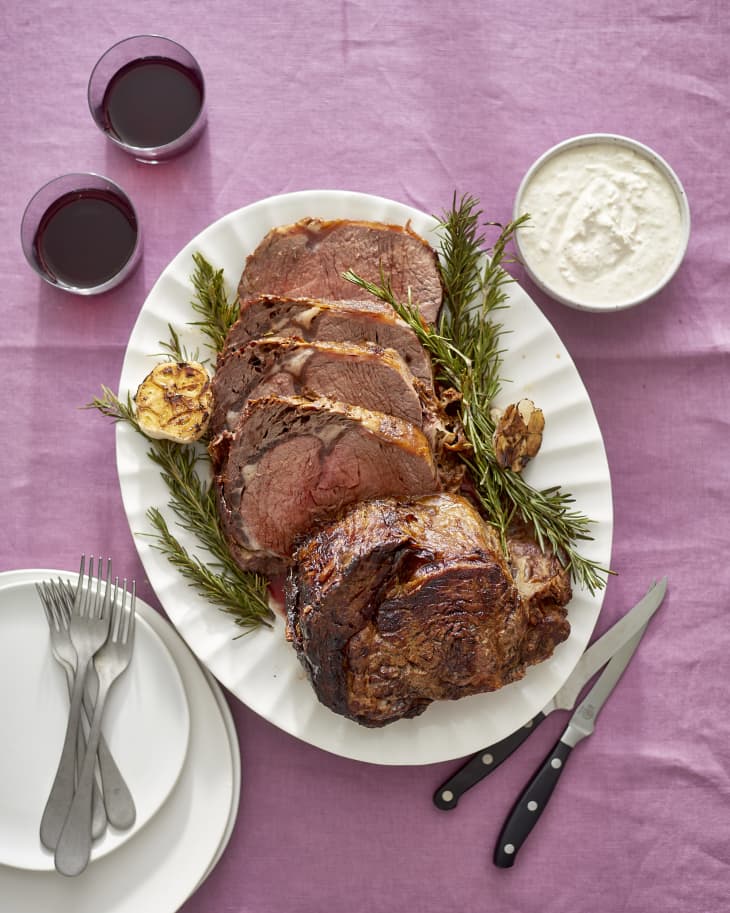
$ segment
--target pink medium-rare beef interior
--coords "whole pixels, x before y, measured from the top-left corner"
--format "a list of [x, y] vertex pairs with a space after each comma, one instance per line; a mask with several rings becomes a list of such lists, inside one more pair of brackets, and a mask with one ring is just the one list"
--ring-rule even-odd
[[358, 501], [388, 495], [404, 496], [436, 491], [439, 486], [435, 462], [427, 440], [419, 429], [403, 420], [321, 398], [316, 400], [275, 396], [252, 400], [244, 410], [234, 434], [224, 433], [224, 444], [214, 444], [214, 461], [220, 463], [217, 480], [224, 529], [237, 548], [233, 549], [243, 567], [278, 571], [289, 563], [296, 539], [319, 523]]

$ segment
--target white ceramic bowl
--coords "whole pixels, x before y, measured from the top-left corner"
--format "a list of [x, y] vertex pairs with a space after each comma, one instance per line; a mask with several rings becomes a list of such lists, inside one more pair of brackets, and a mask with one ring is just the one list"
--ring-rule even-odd
[[545, 259], [553, 254], [537, 255], [525, 241], [525, 233], [538, 228], [535, 213], [531, 213], [531, 221], [524, 227], [517, 230], [515, 238], [520, 259], [531, 280], [548, 295], [564, 304], [579, 309], [598, 312], [611, 312], [632, 307], [656, 295], [674, 276], [685, 255], [690, 235], [690, 211], [685, 191], [677, 175], [665, 160], [648, 146], [627, 137], [605, 133], [593, 133], [573, 137], [550, 148], [535, 161], [522, 179], [515, 198], [514, 217], [518, 217], [526, 211], [525, 199], [533, 181], [549, 164], [554, 166], [556, 158], [571, 150], [600, 144], [621, 147], [629, 150], [652, 165], [664, 180], [675, 197], [679, 208], [678, 236], [676, 240], [676, 252], [652, 283], [634, 291], [623, 292], [610, 300], [591, 300], [590, 291], [585, 288], [584, 282], [582, 292], [576, 292], [558, 277], [548, 275], [556, 264], [547, 269]]

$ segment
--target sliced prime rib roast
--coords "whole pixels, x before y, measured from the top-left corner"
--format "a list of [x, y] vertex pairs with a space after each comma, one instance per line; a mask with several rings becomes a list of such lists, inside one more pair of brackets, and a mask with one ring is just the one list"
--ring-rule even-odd
[[306, 341], [343, 342], [356, 343], [371, 342], [385, 348], [391, 348], [399, 353], [415, 376], [427, 385], [432, 385], [433, 377], [430, 359], [412, 329], [398, 317], [390, 306], [377, 300], [329, 302], [307, 298], [288, 298], [262, 294], [257, 298], [241, 302], [240, 316], [228, 333], [225, 352], [247, 344], [253, 340], [269, 335], [298, 337]]
[[280, 573], [290, 563], [296, 540], [319, 523], [336, 515], [357, 501], [387, 496], [406, 497], [438, 491], [440, 486], [434, 455], [422, 431], [402, 419], [323, 398], [310, 400], [298, 396], [271, 396], [251, 400], [245, 407], [234, 432], [223, 432], [210, 444], [220, 516], [233, 556], [243, 568], [270, 574]]
[[377, 283], [385, 275], [402, 301], [410, 294], [426, 320], [435, 321], [443, 293], [435, 253], [409, 230], [370, 223], [306, 221], [271, 231], [248, 260], [239, 286], [240, 318], [232, 328], [215, 374], [211, 453], [220, 517], [233, 557], [245, 569], [276, 576], [288, 568], [287, 631], [323, 705], [372, 728], [421, 713], [431, 702], [494, 690], [521, 677], [529, 666], [546, 659], [569, 632], [565, 608], [571, 594], [568, 576], [556, 558], [544, 555], [526, 530], [513, 530], [509, 565], [494, 534], [467, 499], [442, 492], [461, 488], [464, 466], [454, 453], [463, 446], [463, 430], [449, 418], [446, 400], [436, 400], [430, 359], [413, 331], [385, 304], [340, 277], [347, 268]]
[[224, 430], [234, 431], [243, 408], [249, 399], [273, 394], [286, 395], [322, 396], [396, 416], [422, 428], [424, 423], [424, 406], [415, 385], [416, 381], [405, 363], [395, 350], [382, 348], [373, 343], [352, 344], [315, 341], [306, 342], [292, 337], [269, 336], [254, 340], [242, 348], [229, 350], [218, 363], [212, 383], [214, 406], [209, 425], [212, 436]]
[[349, 268], [366, 280], [378, 284], [385, 278], [389, 280], [396, 299], [406, 302], [409, 295], [427, 322], [434, 323], [442, 302], [443, 290], [435, 252], [426, 242], [407, 227], [362, 221], [305, 219], [296, 223], [272, 229], [248, 258], [239, 285], [239, 296], [242, 301], [264, 294], [316, 298], [327, 300], [373, 299], [369, 292], [341, 277]]
[[[298, 548], [287, 584], [287, 630], [321, 702], [335, 712], [372, 728], [422, 713], [431, 702], [495, 690], [523, 676], [528, 666], [547, 658], [570, 633], [563, 601], [546, 599], [534, 604], [519, 593], [532, 575], [515, 580], [495, 536], [468, 501], [456, 495], [439, 494], [411, 500], [388, 498], [355, 504], [344, 516], [321, 527]], [[542, 568], [542, 573], [565, 575], [561, 568]]]

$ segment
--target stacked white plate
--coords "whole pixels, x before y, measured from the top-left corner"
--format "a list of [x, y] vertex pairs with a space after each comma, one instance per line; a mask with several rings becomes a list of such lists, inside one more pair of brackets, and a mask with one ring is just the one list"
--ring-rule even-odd
[[69, 706], [63, 672], [52, 656], [47, 623], [33, 584], [58, 577], [76, 579], [66, 571], [23, 570], [0, 573], [0, 719], [3, 727], [0, 760], [0, 895], [3, 908], [19, 913], [53, 909], [59, 913], [84, 913], [102, 909], [107, 913], [133, 913], [146, 908], [161, 913], [176, 911], [213, 869], [228, 842], [236, 819], [240, 790], [240, 759], [237, 734], [224, 696], [212, 677], [202, 669], [174, 629], [154, 610], [138, 598], [135, 653], [127, 673], [114, 685], [105, 713], [105, 736], [135, 799], [138, 817], [133, 828], [123, 833], [111, 828], [95, 843], [89, 868], [77, 878], [65, 878], [54, 871], [52, 854], [42, 847], [37, 831], [60, 755]]

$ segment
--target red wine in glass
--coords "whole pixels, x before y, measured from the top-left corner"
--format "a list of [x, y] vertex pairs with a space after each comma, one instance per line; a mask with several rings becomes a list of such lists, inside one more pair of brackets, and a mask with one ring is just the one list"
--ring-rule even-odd
[[136, 147], [160, 147], [174, 141], [185, 134], [196, 121], [203, 103], [203, 84], [196, 71], [172, 59], [163, 57], [151, 57], [132, 61], [120, 69], [111, 79], [106, 89], [102, 103], [105, 129], [124, 144]]
[[109, 190], [88, 188], [65, 193], [52, 203], [41, 216], [33, 238], [33, 256], [40, 270], [57, 284], [71, 288], [90, 289], [104, 285], [120, 273], [131, 258], [136, 246], [138, 231], [136, 215], [128, 202]]
[[96, 124], [110, 141], [142, 163], [155, 164], [170, 160], [193, 145], [201, 135], [205, 125], [205, 91], [203, 74], [195, 58], [182, 45], [161, 36], [139, 35], [122, 40], [107, 50], [98, 61], [91, 74], [88, 87], [89, 108]]

